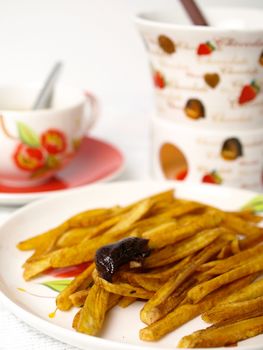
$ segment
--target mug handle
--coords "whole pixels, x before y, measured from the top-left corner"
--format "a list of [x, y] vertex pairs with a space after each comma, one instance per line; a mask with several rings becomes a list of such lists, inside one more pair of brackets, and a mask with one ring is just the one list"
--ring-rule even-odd
[[93, 128], [97, 121], [98, 120], [100, 108], [99, 107], [99, 103], [97, 99], [93, 94], [88, 91], [85, 90], [84, 93], [85, 98], [86, 96], [87, 103], [88, 101], [90, 105], [90, 109], [89, 116], [86, 118], [89, 119], [86, 126], [86, 131], [88, 131], [92, 128]]

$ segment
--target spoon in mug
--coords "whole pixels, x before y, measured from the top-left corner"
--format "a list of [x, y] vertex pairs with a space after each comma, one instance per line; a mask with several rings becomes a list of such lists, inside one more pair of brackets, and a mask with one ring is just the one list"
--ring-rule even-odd
[[180, 0], [183, 6], [189, 17], [194, 25], [197, 25], [208, 26], [209, 24], [201, 10], [197, 4], [194, 0]]
[[40, 91], [40, 92], [35, 101], [32, 108], [33, 110], [46, 108], [50, 107], [51, 97], [52, 99], [52, 94], [55, 83], [56, 83], [62, 68], [62, 62], [56, 62], [49, 74], [45, 82]]

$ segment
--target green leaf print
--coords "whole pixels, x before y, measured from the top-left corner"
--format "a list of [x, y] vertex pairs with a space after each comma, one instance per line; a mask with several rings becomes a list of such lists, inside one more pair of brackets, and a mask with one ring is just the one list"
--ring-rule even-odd
[[253, 198], [247, 203], [242, 207], [242, 210], [247, 210], [249, 209], [257, 213], [263, 212], [263, 195], [257, 195], [257, 196]]
[[40, 145], [40, 141], [38, 135], [29, 127], [25, 124], [21, 122], [17, 122], [17, 126], [20, 140], [25, 144], [31, 147], [39, 147]]
[[61, 292], [62, 291], [69, 285], [72, 280], [68, 279], [64, 279], [60, 280], [54, 280], [41, 283], [43, 285], [57, 292]]

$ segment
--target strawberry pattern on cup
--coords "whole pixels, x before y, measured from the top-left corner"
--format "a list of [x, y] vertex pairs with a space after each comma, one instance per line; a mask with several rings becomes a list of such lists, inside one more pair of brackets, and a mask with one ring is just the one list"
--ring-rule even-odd
[[17, 124], [19, 139], [20, 143], [17, 145], [13, 154], [13, 160], [18, 168], [23, 171], [30, 172], [32, 178], [40, 177], [51, 170], [58, 169], [65, 163], [63, 162], [71, 157], [71, 153], [66, 153], [67, 143], [67, 139], [64, 133], [57, 129], [48, 129], [40, 135], [37, 135], [29, 126], [19, 121]]

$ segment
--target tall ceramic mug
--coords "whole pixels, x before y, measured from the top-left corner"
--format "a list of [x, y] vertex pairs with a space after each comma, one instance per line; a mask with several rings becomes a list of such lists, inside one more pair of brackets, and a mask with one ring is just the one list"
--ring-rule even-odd
[[263, 191], [263, 128], [244, 130], [238, 130], [232, 129], [224, 130], [193, 128], [178, 124], [172, 122], [156, 116], [152, 121], [152, 173], [154, 177], [158, 179], [183, 180], [187, 182], [204, 183], [219, 185], [225, 185], [259, 191]]
[[208, 27], [203, 26], [181, 25], [176, 21], [176, 13], [147, 13], [138, 15], [136, 21], [148, 54], [155, 91], [157, 113], [160, 117], [191, 126], [225, 128], [232, 127], [240, 129], [263, 127], [263, 11], [250, 9], [215, 8], [207, 11], [207, 16], [212, 25]]
[[97, 116], [97, 101], [93, 95], [77, 89], [69, 87], [59, 86], [54, 90], [53, 103], [51, 109], [35, 110], [31, 109], [35, 98], [39, 92], [40, 87], [34, 86], [0, 86], [0, 183], [6, 185], [15, 187], [36, 185], [47, 180], [57, 172], [69, 164], [77, 152], [86, 133], [93, 125]]

